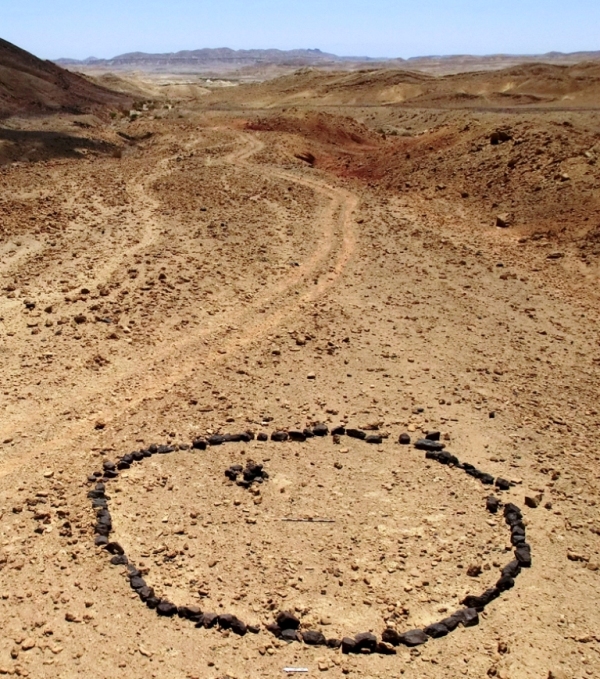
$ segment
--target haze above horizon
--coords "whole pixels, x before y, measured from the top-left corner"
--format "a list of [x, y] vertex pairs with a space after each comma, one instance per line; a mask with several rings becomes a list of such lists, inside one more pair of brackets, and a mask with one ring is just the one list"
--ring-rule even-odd
[[41, 6], [39, 0], [0, 0], [0, 37], [46, 59], [95, 57], [106, 58], [134, 51], [158, 53], [205, 48], [228, 47], [235, 49], [276, 49], [316, 48], [342, 56], [395, 57], [460, 54], [539, 54], [551, 51], [570, 52], [600, 50], [600, 4], [595, 0], [573, 0], [567, 5], [557, 0], [507, 0], [501, 5], [487, 0], [423, 0], [419, 5], [403, 0], [331, 0], [327, 3], [307, 0], [301, 3], [284, 0], [256, 0], [252, 3], [230, 0], [197, 2], [193, 0], [129, 0], [126, 5], [115, 0], [87, 3], [59, 0]]

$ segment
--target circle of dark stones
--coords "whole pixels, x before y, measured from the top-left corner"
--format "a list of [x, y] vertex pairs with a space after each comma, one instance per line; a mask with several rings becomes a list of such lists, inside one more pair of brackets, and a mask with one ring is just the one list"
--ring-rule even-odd
[[[469, 627], [479, 624], [479, 613], [501, 595], [512, 588], [522, 568], [531, 567], [531, 549], [526, 540], [525, 524], [520, 508], [490, 495], [486, 500], [486, 511], [496, 515], [501, 508], [505, 521], [511, 532], [511, 542], [514, 548], [514, 558], [502, 570], [496, 584], [479, 595], [468, 595], [461, 602], [462, 608], [443, 619], [422, 629], [415, 629], [400, 633], [392, 628], [384, 629], [380, 639], [370, 631], [340, 638], [327, 638], [320, 630], [300, 630], [300, 621], [291, 611], [280, 611], [273, 622], [265, 626], [266, 630], [284, 641], [341, 649], [343, 653], [372, 653], [395, 654], [397, 645], [416, 647], [433, 639], [446, 636], [460, 626]], [[203, 450], [228, 443], [250, 442], [256, 437], [251, 431], [238, 434], [213, 435], [205, 439], [196, 439], [191, 444], [169, 445], [152, 445], [145, 449], [124, 455], [116, 461], [103, 461], [103, 470], [94, 472], [87, 481], [95, 486], [88, 493], [96, 514], [95, 533], [95, 544], [109, 553], [111, 565], [125, 566], [130, 585], [144, 604], [160, 616], [169, 617], [178, 616], [200, 627], [231, 631], [236, 634], [259, 633], [261, 627], [247, 624], [232, 614], [207, 612], [194, 605], [178, 606], [158, 596], [133, 563], [129, 560], [121, 544], [110, 540], [112, 525], [107, 487], [122, 471], [154, 455], [170, 454], [179, 450]], [[471, 464], [463, 462], [446, 450], [438, 432], [429, 432], [425, 438], [416, 441], [415, 448], [425, 452], [425, 458], [464, 472], [497, 491], [508, 491], [512, 485], [509, 481], [481, 471]], [[340, 426], [329, 430], [325, 424], [318, 424], [309, 429], [272, 432], [271, 441], [283, 443], [288, 441], [305, 442], [315, 437], [331, 436], [337, 441], [344, 435], [372, 444], [382, 444], [382, 435]], [[398, 444], [411, 445], [409, 434], [400, 434]], [[260, 432], [255, 439], [268, 442], [270, 435]]]

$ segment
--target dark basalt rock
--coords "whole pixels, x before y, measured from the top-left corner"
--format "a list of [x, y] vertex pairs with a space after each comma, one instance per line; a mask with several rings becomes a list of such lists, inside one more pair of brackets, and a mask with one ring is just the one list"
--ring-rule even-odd
[[107, 479], [113, 479], [118, 477], [118, 472], [115, 470], [105, 470], [104, 474], [104, 478]]
[[152, 587], [146, 586], [136, 591], [138, 595], [143, 602], [147, 602], [147, 601], [155, 596], [154, 590]]
[[409, 445], [411, 442], [410, 434], [404, 433], [399, 435], [399, 443], [403, 445]]
[[136, 566], [128, 562], [127, 567], [127, 574], [129, 578], [134, 577], [141, 577], [142, 573], [135, 567]]
[[95, 538], [95, 545], [101, 547], [105, 547], [109, 544], [107, 536], [99, 535], [98, 534]]
[[328, 427], [324, 424], [318, 423], [320, 424], [316, 424], [313, 428], [312, 431], [315, 436], [327, 436], [329, 432], [329, 431]]
[[138, 576], [130, 578], [130, 584], [131, 588], [135, 590], [139, 590], [147, 586], [147, 585], [144, 579]]
[[532, 560], [530, 548], [528, 544], [523, 544], [515, 549], [515, 556], [517, 560], [522, 567], [528, 568], [532, 565]]
[[235, 616], [231, 623], [231, 630], [236, 634], [240, 636], [244, 636], [248, 631], [248, 626], [242, 621]]
[[117, 542], [112, 541], [114, 542], [110, 542], [106, 545], [106, 549], [109, 553], [114, 554], [124, 554], [125, 552], [122, 546]]
[[99, 508], [107, 508], [108, 506], [107, 499], [105, 498], [96, 498], [92, 500], [92, 507], [96, 509]]
[[454, 631], [460, 623], [460, 621], [458, 617], [451, 616], [444, 619], [440, 622], [447, 628], [448, 632]]
[[458, 619], [460, 623], [465, 627], [475, 626], [479, 624], [479, 618], [478, 611], [474, 608], [464, 608], [454, 613], [451, 617]]
[[134, 457], [133, 454], [126, 454], [121, 458], [121, 462], [124, 462], [130, 464], [134, 461]]
[[338, 436], [345, 435], [346, 431], [345, 427], [340, 425], [336, 427], [331, 430], [331, 435], [333, 436], [337, 435]]
[[302, 633], [302, 638], [304, 642], [309, 645], [326, 645], [326, 639], [322, 632], [315, 630], [307, 630]]
[[419, 439], [415, 444], [415, 448], [419, 450], [438, 452], [444, 449], [445, 445], [441, 442], [437, 441], [432, 441], [428, 439]]
[[472, 608], [478, 611], [482, 611], [489, 602], [489, 601], [483, 594], [482, 596], [468, 595], [460, 603], [468, 608]]
[[298, 629], [300, 625], [300, 621], [294, 614], [289, 611], [281, 611], [276, 618], [276, 622], [281, 630], [290, 629]]
[[199, 621], [202, 615], [202, 612], [200, 608], [192, 605], [193, 606], [182, 606], [178, 607], [178, 615], [180, 618], [187, 619], [197, 622]]
[[247, 625], [247, 631], [250, 633], [254, 634], [258, 634], [260, 631], [260, 626], [258, 625]]
[[290, 430], [288, 433], [290, 440], [298, 442], [305, 442], [306, 440], [306, 436], [303, 431], [295, 430]]
[[383, 437], [379, 434], [369, 434], [371, 435], [367, 435], [366, 440], [365, 438], [366, 443], [373, 444], [381, 444], [383, 440]]
[[144, 458], [147, 458], [152, 456], [152, 454], [150, 450], [148, 449], [143, 449], [141, 452]]
[[280, 638], [281, 640], [289, 642], [300, 641], [299, 636], [300, 636], [298, 631], [293, 629], [283, 629], [281, 633]]
[[356, 646], [356, 641], [352, 638], [348, 637], [344, 637], [341, 641], [341, 645], [342, 653], [347, 654], [355, 652]]
[[495, 483], [496, 487], [500, 490], [507, 491], [510, 489], [511, 485], [509, 481], [505, 479], [498, 477], [497, 476]]
[[102, 524], [96, 524], [94, 528], [96, 534], [107, 536], [110, 534], [110, 528], [112, 527]]
[[334, 649], [338, 649], [340, 648], [342, 644], [342, 640], [341, 639], [333, 638], [329, 638], [331, 639], [327, 639], [326, 643], [327, 647]]
[[400, 644], [400, 635], [395, 629], [391, 628], [386, 628], [382, 634], [382, 641], [396, 646]]
[[346, 435], [350, 437], [359, 439], [363, 440], [366, 439], [367, 435], [364, 431], [357, 429], [352, 429], [352, 428], [346, 430]]
[[487, 473], [482, 473], [479, 477], [479, 479], [483, 485], [491, 485], [495, 482], [493, 481], [495, 480], [493, 476]]
[[440, 451], [437, 455], [437, 461], [441, 463], [441, 464], [458, 466], [460, 464], [458, 458], [449, 452], [447, 451]]
[[125, 554], [120, 554], [122, 555], [117, 555], [113, 556], [110, 560], [111, 565], [126, 565], [128, 564], [128, 560]]
[[280, 627], [277, 623], [270, 623], [265, 626], [267, 631], [268, 631], [277, 637], [280, 637], [282, 631]]
[[193, 449], [200, 450], [206, 450], [207, 446], [207, 444], [206, 440], [202, 439], [195, 439], [192, 444]]
[[268, 441], [268, 434], [262, 432], [257, 435], [257, 441], [259, 441], [263, 442]]
[[441, 433], [438, 431], [431, 431], [427, 433], [425, 438], [428, 440], [435, 441], [440, 441]]
[[157, 609], [157, 608], [161, 601], [158, 597], [157, 597], [153, 595], [148, 598], [147, 598], [145, 602], [147, 607], [153, 610]]
[[172, 617], [177, 614], [177, 606], [167, 600], [161, 600], [158, 604], [156, 608], [158, 615], [166, 617]]
[[202, 626], [208, 629], [213, 628], [217, 623], [219, 615], [215, 613], [204, 613], [201, 617], [198, 622], [198, 626]]
[[280, 431], [276, 431], [271, 434], [271, 440], [277, 442], [283, 442], [287, 441], [289, 437], [287, 432], [279, 430]]
[[225, 442], [225, 437], [221, 435], [212, 435], [208, 437], [207, 441], [210, 446], [214, 446], [221, 445]]
[[440, 638], [447, 635], [449, 632], [448, 628], [441, 622], [429, 625], [422, 630], [426, 635], [432, 638]]
[[108, 460], [103, 462], [103, 468], [105, 471], [109, 470], [113, 470], [117, 467], [116, 466], [115, 462], [109, 461]]
[[370, 632], [356, 634], [354, 639], [355, 643], [355, 651], [359, 652], [365, 650], [367, 650], [372, 653], [376, 650], [378, 641], [376, 636]]
[[151, 454], [156, 454], [158, 451], [158, 445], [156, 444], [151, 444], [148, 448]]
[[313, 438], [315, 435], [311, 429], [305, 428], [303, 431], [303, 433], [306, 439], [311, 438]]
[[504, 592], [509, 590], [513, 588], [515, 584], [515, 580], [512, 578], [507, 576], [503, 576], [496, 582], [496, 587], [499, 591]]
[[382, 641], [378, 642], [376, 647], [375, 652], [382, 655], [396, 655], [397, 651], [390, 645]]
[[410, 647], [418, 646], [424, 644], [428, 641], [428, 637], [423, 630], [416, 629], [404, 633], [400, 635], [400, 643]]
[[514, 579], [518, 576], [521, 570], [521, 566], [518, 560], [514, 560], [502, 568], [501, 572], [503, 577], [509, 577]]
[[235, 616], [231, 614], [220, 614], [217, 621], [220, 628], [223, 629], [230, 629]]
[[118, 462], [117, 467], [120, 470], [130, 469], [131, 464], [122, 460]]
[[132, 452], [133, 459], [136, 461], [141, 461], [143, 458], [144, 460], [144, 455], [142, 451], [137, 451], [133, 453]]
[[489, 496], [486, 500], [486, 509], [491, 513], [496, 514], [500, 506], [500, 500], [493, 496]]
[[239, 475], [243, 472], [243, 466], [238, 464], [237, 465], [233, 465], [226, 470], [225, 471], [225, 476], [231, 480], [231, 481], [235, 481]]

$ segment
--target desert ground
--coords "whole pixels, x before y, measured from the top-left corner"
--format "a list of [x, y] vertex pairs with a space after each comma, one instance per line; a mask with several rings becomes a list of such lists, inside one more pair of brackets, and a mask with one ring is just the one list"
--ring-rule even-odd
[[[197, 91], [175, 87], [161, 100], [154, 90], [143, 105], [35, 115], [15, 112], [0, 125], [0, 539], [0, 674], [37, 678], [106, 677], [205, 679], [286, 676], [284, 668], [308, 669], [307, 676], [381, 678], [589, 679], [600, 676], [599, 388], [600, 384], [600, 135], [598, 66], [587, 65], [569, 78], [555, 67], [519, 67], [518, 72], [456, 76], [436, 85], [423, 75], [301, 73], [258, 85]], [[283, 610], [328, 639], [422, 629], [464, 607], [461, 601], [493, 587], [515, 550], [503, 514], [486, 510], [488, 495], [520, 507], [533, 559], [511, 588], [479, 611], [479, 622], [414, 647], [388, 644], [372, 654], [282, 639], [266, 629]], [[179, 616], [158, 616], [131, 587], [127, 568], [95, 542], [95, 511], [88, 496], [111, 463], [156, 444], [171, 450], [125, 463], [105, 484], [115, 540], [158, 598], [207, 613], [235, 616], [254, 629], [239, 635], [224, 624], [209, 629]], [[511, 485], [504, 491], [429, 457], [413, 443], [436, 430], [448, 452]], [[269, 477], [246, 488], [224, 475], [229, 466], [260, 463]], [[325, 423], [328, 435], [276, 442], [272, 432], [301, 431]], [[220, 434], [251, 432], [221, 445], [190, 445]], [[376, 442], [330, 433], [337, 427], [361, 429]]]

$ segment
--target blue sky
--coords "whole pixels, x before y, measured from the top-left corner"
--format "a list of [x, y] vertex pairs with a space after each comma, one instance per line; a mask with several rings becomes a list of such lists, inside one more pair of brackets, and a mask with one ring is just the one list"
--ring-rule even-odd
[[164, 52], [207, 47], [258, 48], [317, 48], [342, 55], [404, 57], [433, 54], [540, 53], [553, 50], [562, 51], [600, 50], [600, 0], [407, 0], [117, 0], [0, 0], [0, 36], [44, 58], [97, 56], [108, 57], [131, 51]]

